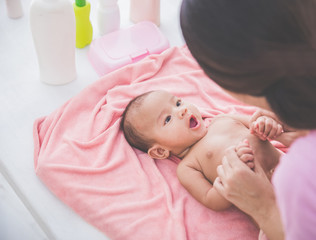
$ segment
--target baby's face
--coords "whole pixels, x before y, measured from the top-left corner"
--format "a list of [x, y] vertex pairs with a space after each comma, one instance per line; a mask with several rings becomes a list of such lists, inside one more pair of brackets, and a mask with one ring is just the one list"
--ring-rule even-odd
[[151, 93], [145, 98], [143, 103], [133, 120], [134, 120], [135, 126], [142, 134], [145, 134], [155, 140], [159, 144], [165, 147], [173, 153], [177, 155], [177, 152], [181, 152], [195, 143], [205, 136], [207, 129], [199, 111], [194, 105], [184, 101], [179, 98], [174, 96], [168, 92], [164, 91], [156, 91]]

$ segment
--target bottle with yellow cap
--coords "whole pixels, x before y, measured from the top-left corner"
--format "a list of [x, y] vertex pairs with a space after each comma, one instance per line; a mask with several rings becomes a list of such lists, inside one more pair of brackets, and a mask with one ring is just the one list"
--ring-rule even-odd
[[76, 20], [76, 47], [79, 48], [83, 48], [91, 43], [93, 35], [93, 30], [92, 25], [90, 21], [90, 9], [91, 7], [89, 2], [85, 0], [75, 0], [75, 3], [73, 4]]

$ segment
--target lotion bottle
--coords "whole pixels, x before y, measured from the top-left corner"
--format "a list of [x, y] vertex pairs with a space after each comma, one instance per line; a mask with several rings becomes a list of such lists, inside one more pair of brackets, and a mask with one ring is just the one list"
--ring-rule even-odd
[[130, 19], [135, 23], [137, 23], [141, 21], [150, 21], [154, 23], [158, 26], [160, 25], [160, 0], [130, 0]]
[[75, 22], [75, 17], [72, 5], [69, 0], [32, 0], [30, 8], [30, 25], [39, 64], [40, 80], [45, 83], [55, 85], [67, 84], [76, 78], [75, 49], [75, 39], [76, 35]]
[[120, 26], [120, 13], [119, 8], [117, 2], [117, 0], [99, 0], [99, 3], [97, 11], [97, 18], [99, 34], [101, 36], [114, 31], [119, 30]]
[[79, 48], [83, 48], [91, 43], [93, 36], [93, 30], [92, 25], [90, 21], [90, 10], [91, 6], [89, 2], [85, 0], [75, 0], [75, 3], [73, 4], [76, 20], [76, 47]]

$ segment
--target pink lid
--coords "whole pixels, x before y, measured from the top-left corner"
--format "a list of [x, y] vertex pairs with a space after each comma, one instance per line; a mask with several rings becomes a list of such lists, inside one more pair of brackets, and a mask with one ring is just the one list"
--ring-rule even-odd
[[169, 43], [166, 37], [161, 32], [157, 26], [151, 22], [147, 21], [138, 23], [128, 28], [119, 30], [108, 34], [95, 40], [91, 43], [88, 55], [90, 62], [100, 76], [126, 65], [140, 60], [150, 54], [156, 54], [160, 53], [169, 47]]

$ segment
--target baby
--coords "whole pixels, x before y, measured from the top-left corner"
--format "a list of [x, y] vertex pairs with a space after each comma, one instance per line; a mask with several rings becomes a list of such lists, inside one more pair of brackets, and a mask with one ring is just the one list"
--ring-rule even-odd
[[[217, 166], [220, 165], [226, 149], [231, 146], [237, 146], [236, 149], [238, 155], [242, 161], [252, 168], [254, 167], [254, 158], [258, 159], [269, 179], [271, 177], [271, 173], [279, 161], [280, 152], [268, 141], [263, 141], [267, 136], [272, 139], [282, 134], [282, 126], [271, 118], [261, 116], [249, 131], [250, 120], [250, 116], [221, 114], [213, 118], [210, 124], [206, 125], [198, 109], [192, 104], [188, 103], [166, 91], [152, 91], [141, 95], [132, 100], [126, 108], [122, 116], [121, 127], [128, 142], [132, 146], [146, 152], [154, 159], [164, 159], [174, 155], [182, 159], [177, 168], [177, 175], [180, 182], [194, 198], [207, 207], [217, 211], [226, 209], [233, 205], [218, 193], [212, 184], [217, 176]], [[265, 129], [265, 136], [263, 136], [262, 125]]]

